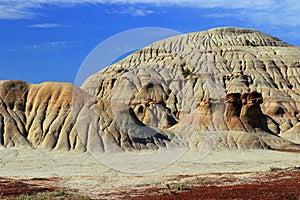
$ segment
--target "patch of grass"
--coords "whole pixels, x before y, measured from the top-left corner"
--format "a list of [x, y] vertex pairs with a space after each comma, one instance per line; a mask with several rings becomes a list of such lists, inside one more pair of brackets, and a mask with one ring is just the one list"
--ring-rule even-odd
[[[298, 166], [291, 167], [291, 170], [300, 170], [300, 167]], [[300, 197], [299, 197], [300, 198]], [[300, 199], [299, 199], [300, 200]]]
[[171, 194], [175, 194], [179, 191], [190, 190], [190, 188], [184, 184], [173, 184], [175, 185], [166, 184], [166, 185], [168, 189]]
[[192, 73], [191, 72], [189, 69], [184, 69], [182, 70], [182, 74], [185, 78]]
[[297, 166], [284, 168], [277, 167], [273, 167], [273, 166], [269, 168], [270, 173], [271, 172], [275, 172], [285, 170], [299, 170], [300, 168], [300, 167]]
[[189, 190], [189, 188], [184, 184], [179, 184], [178, 186], [177, 184], [177, 189], [178, 191]]
[[277, 167], [273, 167], [273, 166], [269, 168], [269, 171], [272, 172], [276, 172], [284, 169]]
[[171, 194], [173, 194], [177, 192], [173, 190], [170, 184], [166, 184], [166, 186]]
[[197, 184], [201, 185], [205, 183], [206, 179], [205, 177], [199, 177], [195, 180], [197, 180]]
[[31, 195], [27, 194], [23, 194], [18, 197], [10, 199], [21, 200], [67, 200], [91, 200], [91, 198], [90, 197], [78, 194], [73, 194], [68, 192], [62, 191], [57, 191], [53, 192], [44, 192]]

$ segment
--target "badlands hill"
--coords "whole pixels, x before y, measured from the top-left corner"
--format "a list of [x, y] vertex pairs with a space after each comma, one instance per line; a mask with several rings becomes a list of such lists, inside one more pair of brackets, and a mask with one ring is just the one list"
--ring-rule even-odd
[[84, 151], [88, 150], [99, 151], [154, 149], [176, 146], [202, 147], [208, 144], [217, 148], [226, 148], [243, 149], [247, 148], [299, 150], [300, 136], [300, 48], [285, 43], [276, 38], [253, 30], [233, 28], [219, 28], [201, 32], [191, 33], [170, 38], [154, 43], [132, 54], [123, 60], [89, 77], [83, 84], [81, 89], [66, 83], [46, 83], [35, 85], [19, 81], [0, 81], [0, 145], [5, 147], [22, 146], [37, 148]]

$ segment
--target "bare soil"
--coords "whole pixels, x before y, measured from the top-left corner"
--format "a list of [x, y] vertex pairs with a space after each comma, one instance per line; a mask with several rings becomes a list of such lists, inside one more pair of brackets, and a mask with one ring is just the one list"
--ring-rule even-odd
[[179, 184], [174, 188], [170, 186], [167, 191], [165, 188], [151, 188], [141, 191], [134, 196], [128, 194], [123, 200], [175, 200], [179, 199], [184, 200], [218, 199], [222, 200], [227, 199], [244, 200], [242, 199], [253, 200], [259, 199], [262, 200], [300, 200], [300, 169], [288, 170], [276, 170], [253, 175], [251, 175], [246, 179], [242, 180], [233, 175], [232, 177], [222, 178], [223, 174], [220, 174], [220, 178], [216, 178], [205, 180], [199, 185], [199, 180], [196, 179]]
[[30, 195], [45, 192], [51, 192], [57, 190], [59, 190], [59, 188], [54, 186], [57, 181], [60, 179], [56, 178], [49, 178], [51, 179], [46, 178], [42, 178], [24, 179], [1, 178], [0, 178], [0, 199], [10, 198], [17, 197], [23, 194], [27, 194]]
[[[99, 195], [94, 199], [112, 199], [135, 200], [171, 200], [180, 199], [184, 200], [219, 199], [243, 199], [282, 200], [300, 200], [300, 168], [286, 169], [271, 169], [265, 172], [222, 173], [218, 173], [201, 175], [177, 176], [175, 180], [168, 183], [163, 183], [159, 185], [151, 185], [147, 187], [116, 191], [112, 193], [101, 193], [99, 190]], [[0, 199], [14, 198], [24, 194], [35, 194], [43, 192], [62, 191], [70, 191], [72, 189], [57, 187], [62, 180], [61, 178], [44, 178], [22, 179], [0, 178]], [[77, 192], [73, 190], [72, 192]]]

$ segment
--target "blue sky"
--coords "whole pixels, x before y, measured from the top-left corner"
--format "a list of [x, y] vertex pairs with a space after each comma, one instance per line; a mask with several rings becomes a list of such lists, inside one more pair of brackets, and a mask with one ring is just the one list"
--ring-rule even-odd
[[74, 82], [77, 72], [85, 58], [94, 47], [106, 39], [114, 35], [127, 30], [144, 27], [158, 27], [172, 29], [183, 33], [206, 30], [210, 28], [225, 26], [243, 27], [256, 29], [279, 38], [294, 45], [300, 45], [299, 33], [300, 29], [300, 2], [296, 0], [288, 0], [284, 1], [272, 0], [257, 1], [251, 0], [210, 0], [131, 0], [4, 0], [0, 0], [0, 25], [1, 29], [0, 46], [0, 80], [7, 79], [15, 79], [38, 83], [46, 81]]

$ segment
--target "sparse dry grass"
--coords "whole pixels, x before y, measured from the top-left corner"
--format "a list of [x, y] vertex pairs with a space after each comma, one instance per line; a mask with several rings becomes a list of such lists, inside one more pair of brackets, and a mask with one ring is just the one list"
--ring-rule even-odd
[[61, 191], [55, 191], [53, 192], [44, 192], [31, 195], [27, 194], [23, 194], [17, 197], [9, 198], [9, 200], [90, 200], [91, 198], [87, 196], [78, 194], [74, 194], [69, 192]]

